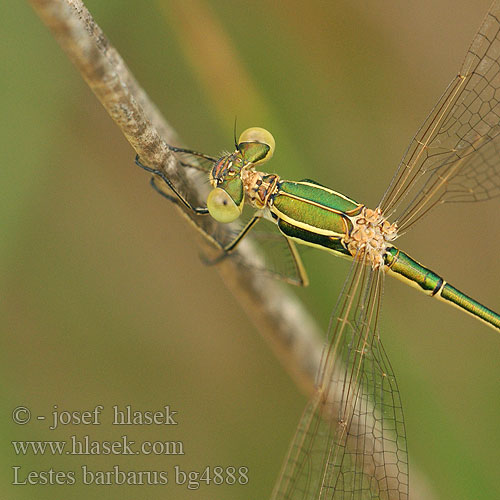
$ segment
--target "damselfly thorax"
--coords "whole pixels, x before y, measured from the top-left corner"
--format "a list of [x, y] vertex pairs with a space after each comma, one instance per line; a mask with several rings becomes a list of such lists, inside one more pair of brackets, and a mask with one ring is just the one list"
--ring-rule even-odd
[[[315, 238], [310, 238], [312, 234], [325, 236], [331, 243], [325, 247], [334, 252], [341, 253], [363, 261], [375, 268], [384, 266], [384, 256], [391, 242], [397, 238], [397, 226], [387, 221], [379, 208], [373, 210], [321, 185], [309, 180], [295, 182], [283, 181], [275, 174], [269, 174], [255, 170], [251, 165], [242, 169], [241, 175], [247, 202], [256, 209], [265, 210], [264, 215], [274, 221], [285, 236], [296, 239], [299, 243], [316, 246]], [[332, 201], [341, 201], [337, 205], [324, 203], [325, 194]], [[303, 237], [309, 233], [309, 238]], [[296, 230], [294, 235], [292, 227]]]
[[260, 212], [259, 215], [275, 222], [284, 236], [306, 245], [319, 246], [330, 251], [362, 260], [376, 269], [384, 264], [384, 256], [390, 244], [397, 236], [397, 226], [388, 222], [379, 208], [372, 210], [337, 192], [310, 180], [296, 181], [296, 182], [283, 180], [277, 175], [257, 170], [256, 165], [268, 160], [274, 151], [274, 140], [269, 132], [258, 128], [252, 128], [244, 132], [240, 137], [236, 151], [223, 156], [216, 161], [210, 173], [210, 181], [214, 189], [209, 196], [207, 202], [208, 209], [213, 217], [221, 222], [229, 222], [240, 215], [243, 202]]

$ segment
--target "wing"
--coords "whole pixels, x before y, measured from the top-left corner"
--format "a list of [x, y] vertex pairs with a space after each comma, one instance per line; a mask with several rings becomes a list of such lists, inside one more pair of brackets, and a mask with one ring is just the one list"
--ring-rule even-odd
[[314, 499], [361, 500], [375, 499], [384, 500], [408, 500], [408, 471], [405, 432], [401, 402], [396, 381], [378, 334], [377, 326], [383, 281], [383, 271], [373, 270], [362, 262], [355, 262], [331, 320], [329, 338], [324, 350], [317, 382], [317, 391], [305, 409], [272, 497], [275, 500], [310, 500]]
[[175, 153], [177, 157], [179, 162], [182, 166], [192, 168], [203, 172], [207, 174], [211, 171], [213, 165], [217, 160], [217, 158], [209, 155], [192, 150], [178, 147], [166, 144], [171, 151]]
[[[250, 243], [249, 251], [244, 252], [246, 258], [242, 259], [238, 252], [232, 253], [228, 256], [239, 265], [245, 267], [253, 272], [265, 275], [271, 278], [280, 280], [295, 286], [308, 286], [307, 274], [298, 249], [293, 241], [285, 237], [279, 230], [276, 224], [261, 216], [259, 223], [254, 226], [237, 248], [241, 248]], [[255, 210], [245, 207], [241, 218], [232, 226], [233, 239], [249, 219], [249, 215], [255, 215]]]
[[400, 229], [406, 229], [436, 205], [446, 202], [487, 200], [500, 195], [500, 108], [500, 1], [496, 0], [492, 5], [468, 52], [459, 75], [453, 80], [412, 141], [379, 205], [386, 217], [394, 217]]

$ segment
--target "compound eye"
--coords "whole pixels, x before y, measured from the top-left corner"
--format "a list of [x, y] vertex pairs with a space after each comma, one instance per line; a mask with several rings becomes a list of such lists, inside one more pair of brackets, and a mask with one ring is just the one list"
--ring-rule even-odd
[[263, 144], [269, 147], [269, 149], [266, 154], [264, 158], [259, 159], [259, 163], [263, 163], [264, 161], [268, 161], [273, 155], [275, 148], [275, 142], [274, 138], [270, 132], [263, 128], [257, 127], [253, 127], [243, 131], [238, 140], [238, 144], [251, 143], [256, 143]]
[[207, 197], [207, 207], [211, 216], [217, 221], [221, 223], [227, 223], [232, 222], [238, 218], [241, 214], [241, 209], [236, 204], [226, 191], [220, 188], [214, 188]]

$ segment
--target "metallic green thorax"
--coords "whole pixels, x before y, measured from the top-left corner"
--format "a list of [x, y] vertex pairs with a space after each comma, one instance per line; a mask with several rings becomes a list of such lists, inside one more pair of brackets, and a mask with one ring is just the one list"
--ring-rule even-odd
[[363, 206], [337, 192], [336, 192], [310, 180], [304, 180], [299, 182], [283, 181], [279, 183], [277, 193], [272, 197], [269, 209], [279, 228], [284, 235], [300, 243], [318, 247], [349, 256], [349, 252], [341, 241], [352, 228], [350, 217], [358, 214]]

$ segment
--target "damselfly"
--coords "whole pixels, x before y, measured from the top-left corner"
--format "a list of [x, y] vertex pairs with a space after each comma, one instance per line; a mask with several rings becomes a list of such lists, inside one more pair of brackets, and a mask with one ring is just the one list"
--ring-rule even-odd
[[304, 244], [354, 260], [333, 314], [318, 375], [316, 392], [304, 412], [273, 495], [274, 499], [408, 499], [408, 473], [406, 443], [402, 406], [396, 380], [380, 339], [378, 324], [383, 277], [386, 273], [396, 276], [427, 294], [456, 306], [496, 329], [500, 329], [500, 316], [458, 290], [434, 272], [420, 264], [394, 245], [394, 240], [434, 207], [447, 202], [467, 202], [487, 200], [500, 195], [500, 1], [495, 1], [469, 50], [460, 72], [446, 90], [410, 144], [387, 190], [376, 208], [370, 209], [346, 196], [311, 180], [289, 181], [260, 170], [260, 166], [272, 157], [275, 147], [273, 136], [262, 128], [251, 128], [241, 133], [234, 152], [218, 157], [170, 146], [171, 151], [181, 156], [182, 165], [206, 172], [213, 188], [208, 197], [206, 207], [194, 207], [161, 170], [148, 167], [136, 159], [137, 164], [154, 175], [152, 184], [165, 196], [162, 180], [173, 193], [167, 197], [200, 216], [210, 215], [219, 223], [229, 223], [239, 218], [246, 203], [255, 210], [253, 216], [230, 242], [220, 245], [210, 234], [206, 235], [220, 247], [220, 258], [230, 255], [258, 222], [265, 218], [276, 224], [288, 247], [298, 277], [297, 284], [307, 285], [307, 277], [295, 244]]

